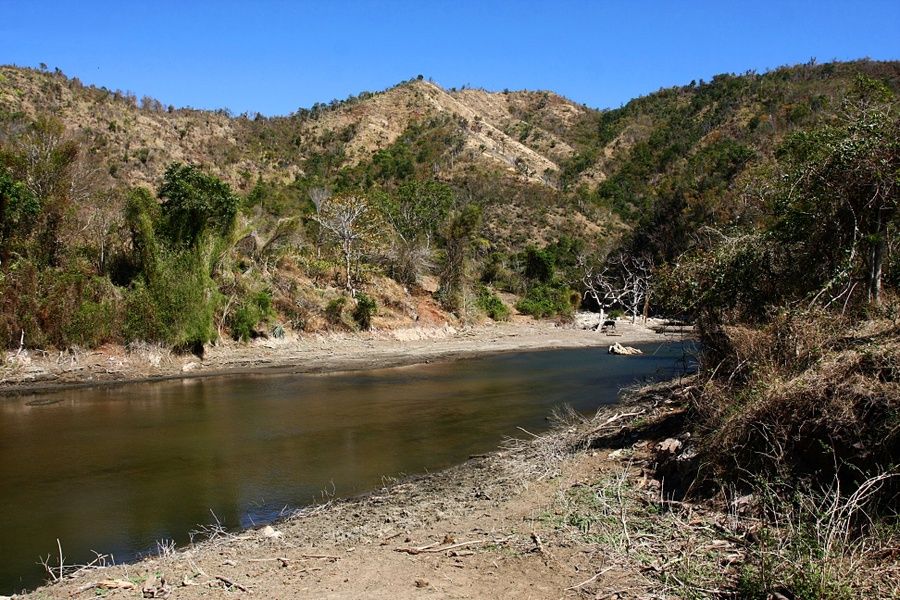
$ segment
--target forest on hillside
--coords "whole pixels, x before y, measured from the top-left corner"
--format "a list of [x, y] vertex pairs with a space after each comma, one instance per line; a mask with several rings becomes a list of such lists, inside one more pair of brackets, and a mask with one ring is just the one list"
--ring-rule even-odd
[[[775, 307], [811, 299], [824, 306], [853, 307], [892, 294], [900, 274], [896, 244], [896, 95], [900, 82], [897, 63], [858, 62], [786, 67], [762, 74], [724, 75], [651, 94], [612, 111], [583, 110], [567, 122], [547, 108], [554, 97], [533, 93], [510, 101], [524, 149], [540, 149], [538, 130], [571, 147], [538, 182], [514, 164], [505, 170], [467, 159], [465, 137], [477, 123], [449, 113], [411, 121], [395, 140], [351, 161], [345, 153], [357, 134], [352, 119], [335, 128], [327, 115], [347, 114], [388, 94], [367, 94], [273, 119], [166, 108], [159, 103], [86, 87], [60, 73], [14, 70], [39, 87], [14, 87], [7, 67], [0, 114], [0, 330], [6, 347], [87, 348], [109, 343], [156, 342], [187, 350], [229, 336], [240, 341], [277, 332], [368, 328], [378, 314], [415, 322], [415, 296], [426, 296], [459, 319], [508, 318], [511, 303], [522, 313], [566, 319], [577, 308], [763, 320]], [[198, 156], [174, 155], [147, 184], [121, 174], [128, 163], [140, 169], [166, 158], [110, 140], [139, 130], [123, 120], [102, 131], [65, 124], [79, 109], [111, 102], [138, 124], [144, 115], [170, 115], [183, 141], [202, 126], [189, 120], [226, 123], [238, 132], [230, 150], [221, 139], [195, 147]], [[263, 169], [237, 171], [224, 168], [249, 147], [291, 170], [288, 178]], [[74, 95], [56, 110], [22, 111], [27, 94], [61, 96], [66, 89]], [[296, 160], [289, 149], [304, 144], [302, 123], [328, 123]]]

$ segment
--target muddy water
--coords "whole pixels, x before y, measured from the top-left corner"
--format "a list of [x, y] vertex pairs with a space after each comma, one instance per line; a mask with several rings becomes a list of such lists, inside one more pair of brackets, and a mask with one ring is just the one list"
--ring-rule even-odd
[[60, 538], [68, 562], [81, 562], [95, 551], [113, 554], [118, 562], [155, 549], [157, 539], [184, 540], [188, 532], [217, 518], [228, 527], [250, 526], [276, 518], [281, 510], [315, 501], [325, 489], [342, 497], [379, 486], [383, 476], [399, 476], [442, 468], [495, 448], [505, 436], [523, 435], [518, 426], [534, 432], [545, 428], [552, 408], [566, 404], [586, 413], [615, 400], [621, 387], [646, 379], [665, 377], [682, 368], [683, 348], [680, 344], [644, 345], [645, 356], [612, 358], [599, 348], [513, 354], [430, 365], [328, 375], [248, 375], [70, 391], [0, 400], [0, 595], [35, 586], [44, 578], [37, 557], [56, 552], [56, 539]]

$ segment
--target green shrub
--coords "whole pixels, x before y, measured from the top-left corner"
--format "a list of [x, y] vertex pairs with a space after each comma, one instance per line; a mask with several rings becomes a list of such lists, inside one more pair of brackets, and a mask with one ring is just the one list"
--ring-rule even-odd
[[524, 255], [525, 263], [525, 268], [524, 273], [526, 278], [545, 283], [551, 282], [554, 278], [555, 274], [555, 257], [549, 248], [538, 249], [530, 245], [526, 250]]
[[531, 288], [523, 298], [516, 304], [516, 308], [521, 312], [537, 318], [549, 317], [558, 315], [563, 316], [571, 316], [573, 312], [573, 307], [570, 301], [570, 290], [564, 287], [545, 284], [541, 284]]
[[334, 325], [343, 324], [342, 316], [343, 310], [346, 304], [347, 299], [344, 295], [334, 299], [327, 304], [325, 311], [326, 318], [328, 322]]
[[64, 348], [75, 346], [90, 348], [107, 342], [120, 341], [120, 306], [118, 293], [108, 278], [91, 274], [91, 268], [83, 261], [73, 260], [63, 268], [41, 268], [36, 260], [20, 259], [12, 262], [0, 278], [0, 341], [5, 347], [16, 348], [22, 339], [26, 346]]
[[198, 243], [208, 231], [225, 237], [232, 231], [241, 202], [239, 197], [235, 195], [228, 184], [211, 175], [206, 174], [194, 166], [177, 163], [172, 163], [166, 170], [158, 195], [164, 201], [161, 205], [161, 233], [172, 243], [178, 245], [192, 245]]
[[234, 340], [247, 341], [253, 337], [260, 323], [264, 323], [274, 316], [271, 294], [266, 291], [261, 291], [254, 294], [248, 299], [241, 303], [234, 312], [230, 320], [231, 334]]
[[104, 343], [118, 339], [121, 327], [119, 306], [114, 300], [106, 299], [98, 302], [87, 300], [83, 301], [72, 316], [65, 328], [67, 345], [76, 345], [87, 348], [99, 346]]
[[146, 276], [137, 280], [127, 295], [125, 325], [126, 337], [130, 340], [156, 341], [170, 344], [177, 348], [195, 347], [217, 339], [214, 322], [214, 315], [222, 297], [210, 276], [209, 253], [198, 247], [181, 251], [162, 252], [163, 257], [156, 262], [152, 277]]
[[481, 286], [476, 301], [477, 306], [494, 321], [505, 321], [509, 320], [510, 314], [510, 310], [494, 292], [486, 286]]
[[357, 294], [357, 304], [352, 314], [353, 318], [362, 330], [369, 330], [371, 327], [371, 319], [377, 309], [376, 301], [364, 293]]

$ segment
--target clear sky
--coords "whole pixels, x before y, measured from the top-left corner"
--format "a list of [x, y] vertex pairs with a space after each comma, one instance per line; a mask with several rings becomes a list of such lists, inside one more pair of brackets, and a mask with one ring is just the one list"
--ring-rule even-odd
[[0, 0], [0, 63], [37, 67], [41, 62], [92, 84], [154, 96], [166, 104], [278, 114], [367, 90], [380, 90], [421, 73], [447, 88], [465, 85], [493, 89], [550, 89], [593, 107], [616, 107], [635, 96], [724, 72], [760, 71], [785, 64], [855, 58], [900, 59], [900, 0], [789, 0], [551, 1], [429, 0], [215, 1], [186, 0], [102, 1]]

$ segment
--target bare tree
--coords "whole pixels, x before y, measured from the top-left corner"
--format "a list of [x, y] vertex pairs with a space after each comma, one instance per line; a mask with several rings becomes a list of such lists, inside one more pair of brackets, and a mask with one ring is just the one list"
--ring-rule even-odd
[[652, 261], [649, 257], [620, 254], [615, 259], [615, 267], [620, 273], [624, 295], [622, 301], [632, 318], [632, 323], [636, 322], [638, 313], [641, 313], [646, 322], [651, 288], [653, 265]]
[[625, 294], [609, 265], [599, 266], [588, 262], [583, 263], [584, 272], [582, 282], [585, 288], [584, 298], [592, 298], [600, 310], [599, 328], [605, 320], [606, 314], [606, 309], [620, 302]]
[[584, 297], [593, 299], [600, 308], [600, 323], [604, 322], [606, 309], [617, 304], [623, 306], [635, 322], [640, 312], [646, 320], [649, 304], [653, 266], [652, 260], [648, 257], [619, 253], [599, 264], [584, 261], [582, 266], [584, 271], [582, 282], [585, 288]]
[[[327, 188], [321, 187], [313, 187], [308, 190], [308, 195], [315, 208], [317, 216], [319, 214], [324, 203], [326, 203], [331, 196], [331, 192]], [[321, 228], [316, 235], [315, 245], [317, 258], [321, 258], [322, 234]]]
[[343, 258], [346, 289], [354, 296], [356, 291], [352, 268], [359, 259], [364, 247], [373, 240], [380, 229], [380, 218], [365, 196], [356, 194], [333, 197], [323, 202], [313, 219], [322, 227], [326, 234], [338, 244]]

